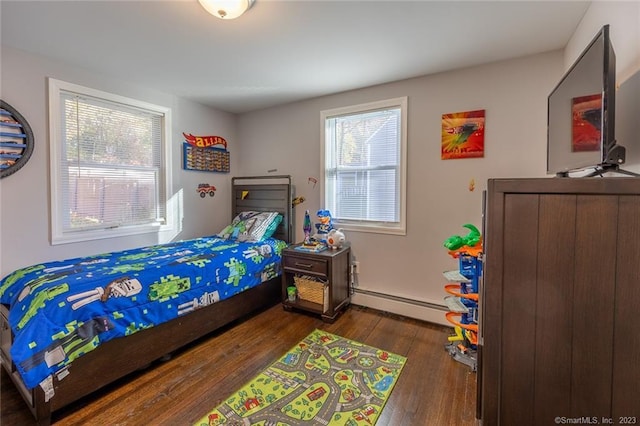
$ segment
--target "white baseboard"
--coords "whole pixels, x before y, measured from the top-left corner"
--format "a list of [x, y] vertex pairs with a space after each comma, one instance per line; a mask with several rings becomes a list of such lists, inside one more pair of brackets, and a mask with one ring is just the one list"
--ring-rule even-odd
[[432, 307], [421, 304], [402, 301], [392, 296], [386, 297], [383, 294], [370, 292], [367, 293], [359, 292], [357, 288], [351, 298], [351, 303], [353, 304], [367, 307], [429, 322], [451, 327], [453, 326], [445, 318], [446, 309], [440, 308], [435, 305]]

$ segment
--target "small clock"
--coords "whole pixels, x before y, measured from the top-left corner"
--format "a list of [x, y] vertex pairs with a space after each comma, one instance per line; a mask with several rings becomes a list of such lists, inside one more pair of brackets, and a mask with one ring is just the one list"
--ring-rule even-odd
[[0, 178], [3, 178], [14, 173], [24, 166], [29, 159], [33, 151], [34, 145], [33, 133], [26, 119], [16, 110], [6, 102], [0, 100]]

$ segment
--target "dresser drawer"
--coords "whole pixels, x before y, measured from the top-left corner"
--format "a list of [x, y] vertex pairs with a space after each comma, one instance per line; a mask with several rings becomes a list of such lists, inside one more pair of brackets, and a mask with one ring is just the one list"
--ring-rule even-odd
[[316, 259], [287, 255], [283, 257], [284, 268], [287, 269], [300, 272], [308, 272], [328, 276], [328, 264], [327, 260], [321, 259]]

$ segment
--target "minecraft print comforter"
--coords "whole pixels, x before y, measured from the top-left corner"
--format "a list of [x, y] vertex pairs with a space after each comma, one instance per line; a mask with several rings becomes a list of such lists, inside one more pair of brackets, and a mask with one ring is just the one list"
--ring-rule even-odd
[[43, 263], [18, 270], [7, 276], [0, 283], [0, 302], [10, 306], [9, 322], [15, 337], [11, 350], [11, 355], [27, 387], [31, 389], [52, 374], [62, 369], [78, 357], [94, 349], [102, 342], [128, 335], [187, 314], [196, 309], [227, 298], [279, 275], [281, 250], [287, 245], [282, 240], [270, 239], [255, 243], [229, 241], [213, 237], [206, 237], [190, 240], [56, 262]]

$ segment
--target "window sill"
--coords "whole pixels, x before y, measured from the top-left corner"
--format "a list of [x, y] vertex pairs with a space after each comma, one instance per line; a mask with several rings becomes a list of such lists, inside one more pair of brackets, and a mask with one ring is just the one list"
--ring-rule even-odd
[[63, 233], [56, 233], [51, 236], [51, 245], [57, 245], [70, 243], [83, 242], [102, 239], [123, 237], [144, 234], [158, 234], [163, 231], [171, 231], [174, 227], [170, 225], [146, 225], [148, 226], [127, 227], [108, 229], [104, 229], [88, 231], [83, 231]]
[[365, 225], [349, 223], [341, 223], [334, 220], [333, 227], [336, 229], [341, 229], [344, 231], [353, 232], [374, 233], [378, 234], [397, 235], [406, 235], [406, 227], [402, 226], [395, 227], [376, 225]]

